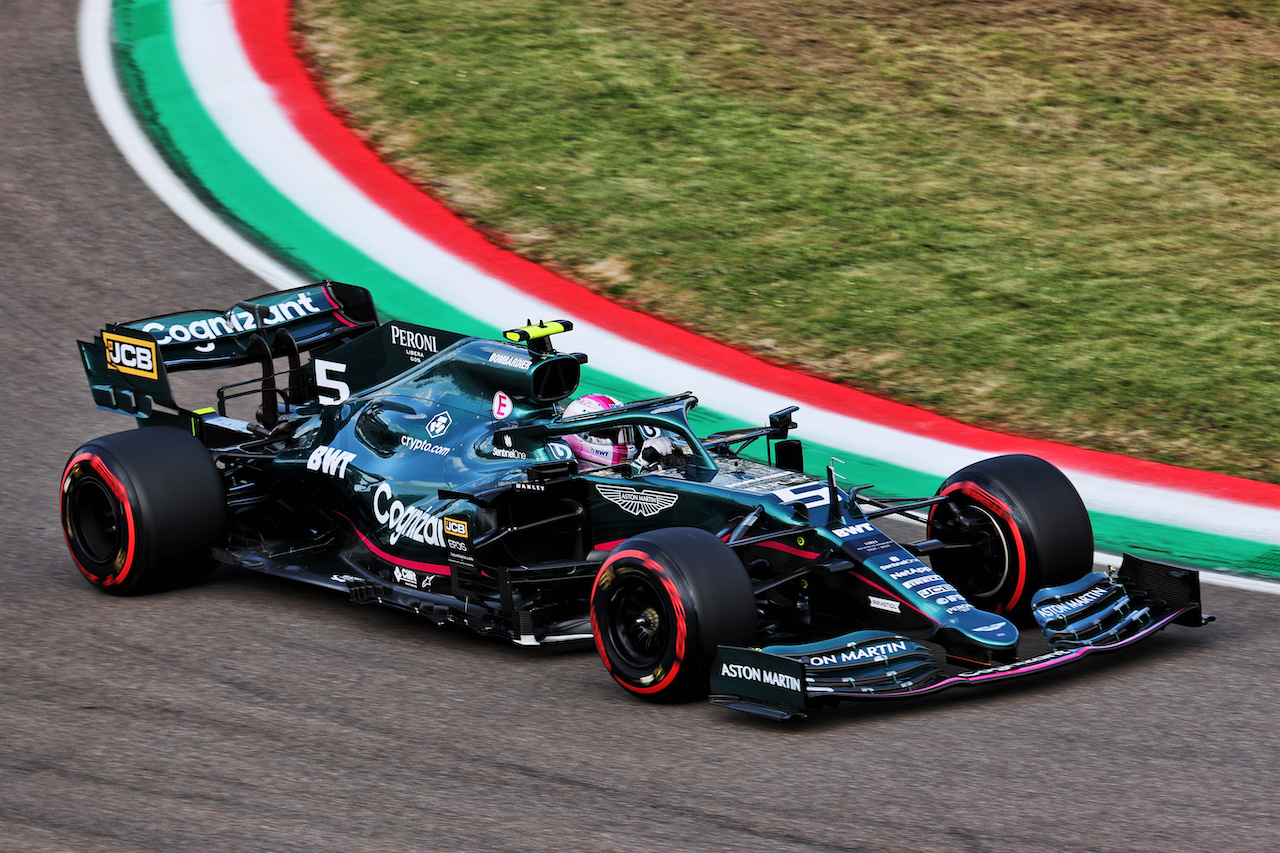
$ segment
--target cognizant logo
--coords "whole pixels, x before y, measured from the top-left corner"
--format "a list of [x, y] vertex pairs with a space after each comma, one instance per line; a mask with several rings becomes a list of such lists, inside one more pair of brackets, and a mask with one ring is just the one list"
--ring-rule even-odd
[[[174, 343], [185, 343], [193, 341], [210, 341], [217, 338], [234, 336], [257, 328], [256, 321], [252, 314], [242, 309], [234, 309], [225, 314], [207, 317], [184, 324], [180, 323], [167, 325], [159, 321], [150, 321], [140, 328], [157, 338], [157, 343], [162, 346]], [[273, 326], [311, 315], [322, 313], [328, 309], [315, 304], [310, 293], [303, 292], [294, 299], [270, 306], [270, 312], [265, 319], [265, 326]]]
[[389, 484], [383, 483], [376, 488], [373, 498], [373, 513], [378, 522], [383, 525], [389, 534], [389, 543], [393, 545], [403, 538], [423, 544], [445, 548], [444, 525], [441, 519], [415, 507], [410, 506], [406, 507], [401, 500], [389, 500], [394, 497]]

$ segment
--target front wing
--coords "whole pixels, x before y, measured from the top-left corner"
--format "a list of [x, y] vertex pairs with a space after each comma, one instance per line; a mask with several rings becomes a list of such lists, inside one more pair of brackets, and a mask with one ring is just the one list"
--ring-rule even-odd
[[778, 720], [805, 716], [810, 710], [847, 700], [890, 699], [926, 696], [959, 686], [980, 686], [1040, 673], [1076, 662], [1093, 653], [1114, 651], [1133, 645], [1172, 624], [1200, 626], [1214, 619], [1201, 613], [1198, 572], [1127, 555], [1116, 576], [1093, 572], [1075, 583], [1039, 591], [1033, 601], [1033, 612], [1049, 644], [1048, 652], [997, 666], [957, 671], [939, 662], [928, 646], [905, 637], [877, 631], [858, 631], [823, 642], [792, 646], [778, 645], [759, 648], [720, 646], [711, 674], [711, 702], [731, 709]]

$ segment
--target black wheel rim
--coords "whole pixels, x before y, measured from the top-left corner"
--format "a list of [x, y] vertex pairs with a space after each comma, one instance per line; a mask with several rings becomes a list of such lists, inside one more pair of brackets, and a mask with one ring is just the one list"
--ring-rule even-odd
[[73, 539], [87, 561], [99, 566], [111, 565], [121, 549], [125, 526], [119, 502], [107, 486], [95, 477], [86, 475], [77, 482], [69, 498], [68, 516], [71, 523]]
[[611, 643], [623, 664], [639, 672], [646, 673], [654, 669], [663, 659], [670, 641], [671, 629], [667, 598], [651, 579], [635, 573], [620, 574], [615, 581], [608, 602], [608, 621]]
[[[999, 596], [1009, 582], [1015, 564], [1008, 536], [1002, 524], [990, 510], [976, 503], [964, 503], [957, 514], [943, 523], [934, 534], [949, 544], [968, 544], [968, 548], [949, 552], [934, 558], [935, 569], [971, 601], [984, 602]], [[959, 523], [960, 516], [965, 520], [965, 526]]]

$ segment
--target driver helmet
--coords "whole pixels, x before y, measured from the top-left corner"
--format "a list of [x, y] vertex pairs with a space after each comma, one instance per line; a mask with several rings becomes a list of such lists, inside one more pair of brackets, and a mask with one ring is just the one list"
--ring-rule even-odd
[[[580, 462], [604, 466], [617, 465], [631, 460], [637, 454], [638, 446], [634, 427], [611, 427], [583, 433], [565, 435], [564, 439]], [[562, 414], [565, 418], [612, 409], [624, 405], [620, 400], [605, 394], [589, 394], [580, 397], [568, 405]]]

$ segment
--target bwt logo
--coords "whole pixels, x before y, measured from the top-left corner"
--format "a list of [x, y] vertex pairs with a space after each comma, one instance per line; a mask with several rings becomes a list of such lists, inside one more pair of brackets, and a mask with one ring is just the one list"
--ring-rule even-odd
[[315, 471], [320, 471], [325, 474], [339, 478], [344, 477], [348, 464], [356, 458], [356, 452], [339, 450], [325, 445], [320, 445], [315, 448], [308, 458], [307, 469]]
[[147, 341], [124, 337], [104, 332], [102, 336], [106, 353], [107, 368], [123, 373], [153, 379], [158, 379], [158, 360], [154, 343]]

